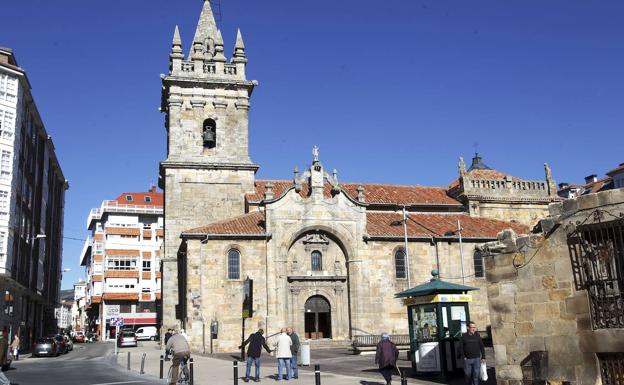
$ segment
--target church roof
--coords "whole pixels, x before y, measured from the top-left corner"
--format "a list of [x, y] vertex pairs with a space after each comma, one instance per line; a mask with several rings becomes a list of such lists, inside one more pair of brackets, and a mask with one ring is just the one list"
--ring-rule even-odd
[[[364, 189], [365, 201], [369, 204], [378, 204], [419, 205], [425, 204], [438, 205], [452, 205], [461, 206], [461, 203], [447, 194], [447, 189], [442, 187], [418, 186], [412, 186], [388, 184], [352, 183], [340, 183], [340, 185], [352, 199], [356, 200], [358, 195], [357, 189], [361, 185]], [[275, 197], [279, 197], [286, 190], [293, 186], [293, 181], [277, 180], [257, 180], [255, 183], [255, 192], [246, 195], [247, 201], [254, 203], [260, 202], [263, 199], [267, 183], [273, 184], [273, 193]], [[309, 196], [309, 187], [307, 183], [304, 183], [299, 194], [303, 197]], [[331, 197], [331, 185], [325, 182], [324, 191], [325, 198]]]
[[[407, 230], [409, 237], [420, 237], [441, 236], [457, 228], [457, 220], [461, 220], [463, 238], [495, 238], [500, 231], [509, 228], [520, 234], [529, 232], [529, 228], [523, 225], [493, 219], [472, 217], [466, 214], [412, 214], [408, 214], [409, 218]], [[264, 212], [254, 211], [246, 214], [185, 231], [183, 235], [187, 236], [196, 235], [205, 235], [232, 236], [236, 235], [255, 236], [265, 236], [265, 221]], [[367, 212], [367, 232], [369, 236], [390, 237], [404, 237], [403, 226], [397, 223], [402, 220], [402, 214], [398, 213], [378, 212]]]
[[254, 211], [246, 214], [221, 221], [215, 222], [208, 225], [188, 230], [182, 233], [183, 236], [196, 235], [265, 235], [265, 219], [264, 212]]
[[[462, 238], [496, 238], [497, 234], [505, 229], [512, 228], [516, 233], [525, 234], [529, 232], [529, 227], [520, 224], [487, 218], [472, 217], [466, 214], [444, 214], [410, 213], [407, 223], [407, 232], [409, 237], [419, 237], [442, 236], [449, 232], [457, 229], [457, 221], [460, 220], [462, 228]], [[380, 212], [367, 212], [367, 231], [369, 236], [390, 237], [404, 237], [404, 232], [402, 221], [403, 217], [402, 213]]]

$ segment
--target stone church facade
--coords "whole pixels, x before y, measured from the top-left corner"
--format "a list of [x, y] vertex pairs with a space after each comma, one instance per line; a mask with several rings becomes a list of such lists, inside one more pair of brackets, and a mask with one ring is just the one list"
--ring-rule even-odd
[[522, 180], [488, 168], [477, 154], [468, 168], [460, 158], [458, 178], [445, 187], [342, 183], [334, 172], [327, 172], [320, 160], [318, 148], [314, 147], [309, 168], [300, 173], [295, 170], [292, 180], [255, 180], [258, 167], [248, 156], [248, 112], [255, 81], [247, 80], [245, 47], [239, 30], [231, 60], [225, 58], [222, 36], [215, 23], [209, 2], [205, 0], [190, 52], [185, 57], [177, 26], [173, 37], [169, 73], [163, 77], [162, 110], [166, 114], [167, 158], [160, 164], [160, 184], [165, 193], [165, 235], [162, 264], [163, 326], [184, 326], [194, 351], [205, 351], [210, 338], [209, 327], [214, 320], [218, 323], [218, 336], [212, 341], [215, 351], [235, 351], [241, 340], [243, 284], [246, 277], [254, 281], [254, 313], [246, 321], [247, 333], [262, 325], [270, 335], [288, 324], [306, 338], [348, 341], [359, 334], [378, 334], [383, 331], [407, 335], [407, 312], [395, 293], [429, 280], [431, 269], [439, 269], [441, 279], [477, 287], [471, 307], [471, 317], [483, 328], [490, 323], [481, 256], [474, 246], [495, 239], [499, 232], [510, 227], [517, 233], [525, 233], [547, 213], [549, 203], [558, 199], [550, 170], [545, 165], [545, 180], [535, 181]]

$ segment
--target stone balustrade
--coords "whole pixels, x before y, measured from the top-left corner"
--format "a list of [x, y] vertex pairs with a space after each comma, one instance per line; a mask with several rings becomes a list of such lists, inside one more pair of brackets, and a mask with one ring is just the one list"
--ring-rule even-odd
[[540, 198], [549, 196], [549, 191], [547, 181], [519, 180], [512, 180], [510, 177], [505, 179], [490, 180], [486, 179], [470, 179], [468, 184], [464, 186], [465, 192], [471, 195], [503, 195], [526, 196], [536, 197]]

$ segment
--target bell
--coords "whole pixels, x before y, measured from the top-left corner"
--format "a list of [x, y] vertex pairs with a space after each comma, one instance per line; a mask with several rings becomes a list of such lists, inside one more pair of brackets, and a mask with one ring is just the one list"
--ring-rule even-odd
[[215, 141], [214, 134], [215, 133], [211, 130], [205, 130], [203, 133], [203, 139], [204, 143], [211, 143]]

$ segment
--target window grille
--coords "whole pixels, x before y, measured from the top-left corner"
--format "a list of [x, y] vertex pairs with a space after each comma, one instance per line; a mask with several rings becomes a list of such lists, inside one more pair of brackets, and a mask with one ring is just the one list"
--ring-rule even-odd
[[595, 211], [592, 215], [598, 219], [598, 223], [584, 224], [578, 225], [573, 232], [568, 235], [567, 239], [576, 289], [581, 290], [586, 290], [589, 298], [592, 325], [593, 329], [616, 328], [624, 328], [624, 297], [622, 291], [624, 287], [624, 218], [603, 222], [599, 220], [605, 215], [600, 211]]
[[316, 250], [311, 253], [311, 265], [312, 271], [322, 271], [322, 255], [320, 251]]
[[603, 385], [624, 385], [624, 353], [599, 353], [598, 356]]
[[137, 270], [137, 259], [133, 257], [109, 257], [107, 261], [107, 269], [112, 270]]
[[228, 252], [228, 279], [240, 279], [240, 254], [238, 250], [233, 249]]
[[395, 262], [395, 278], [401, 279], [405, 279], [407, 277], [406, 266], [406, 258], [405, 251], [402, 249], [395, 251]]
[[473, 258], [474, 267], [474, 271], [475, 277], [480, 278], [484, 277], [484, 271], [483, 256], [481, 252], [477, 251], [475, 251]]
[[11, 152], [6, 150], [2, 150], [0, 157], [0, 177], [3, 178], [7, 178], [10, 176], [11, 172]]

